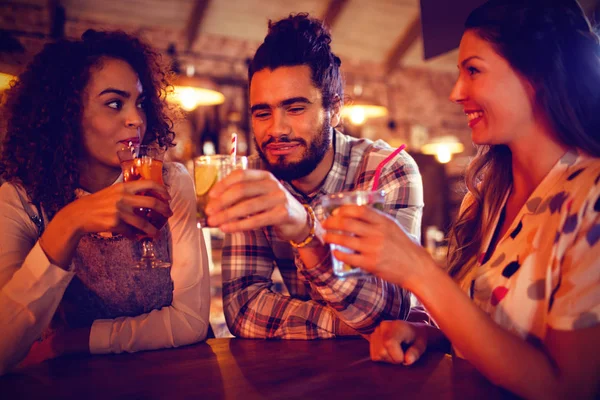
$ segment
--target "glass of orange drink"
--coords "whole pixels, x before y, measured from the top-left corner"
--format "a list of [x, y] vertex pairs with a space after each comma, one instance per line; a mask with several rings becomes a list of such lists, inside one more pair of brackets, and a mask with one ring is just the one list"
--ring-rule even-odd
[[[166, 149], [155, 145], [131, 145], [118, 151], [124, 182], [128, 182], [145, 179], [146, 180], [151, 180], [159, 184], [164, 185], [163, 176], [163, 160]], [[154, 249], [153, 238], [141, 231], [137, 230], [135, 234], [137, 239], [141, 241], [142, 249], [141, 260], [133, 267], [142, 268], [167, 268], [172, 265], [168, 262], [157, 260]], [[135, 208], [134, 213], [150, 222], [159, 232], [167, 222], [167, 218], [163, 215], [149, 208]], [[137, 193], [141, 195], [157, 197], [152, 191]]]

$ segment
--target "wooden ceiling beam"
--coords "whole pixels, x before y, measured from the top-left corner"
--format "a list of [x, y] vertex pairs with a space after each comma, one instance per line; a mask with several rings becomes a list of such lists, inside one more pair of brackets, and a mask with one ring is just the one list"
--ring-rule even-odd
[[336, 22], [341, 12], [348, 2], [348, 0], [330, 0], [322, 17], [322, 21], [331, 29], [332, 29]]
[[188, 20], [183, 34], [185, 41], [185, 51], [190, 51], [192, 47], [198, 36], [198, 31], [203, 19], [205, 16], [210, 0], [197, 0], [194, 4], [193, 8]]
[[397, 41], [393, 48], [390, 51], [384, 63], [384, 70], [386, 75], [388, 75], [395, 69], [396, 69], [399, 63], [405, 55], [410, 47], [422, 34], [420, 15], [417, 15], [409, 24]]

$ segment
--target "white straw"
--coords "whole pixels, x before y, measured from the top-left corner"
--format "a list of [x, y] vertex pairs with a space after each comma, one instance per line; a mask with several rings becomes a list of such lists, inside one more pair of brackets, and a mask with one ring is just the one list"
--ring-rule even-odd
[[231, 141], [230, 154], [235, 167], [236, 160], [237, 150], [237, 134], [236, 132], [232, 132], [231, 137]]

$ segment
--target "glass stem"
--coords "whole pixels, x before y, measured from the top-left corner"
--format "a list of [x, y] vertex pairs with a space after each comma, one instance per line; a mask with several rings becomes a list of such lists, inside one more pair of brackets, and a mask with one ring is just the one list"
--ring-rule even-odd
[[147, 261], [151, 261], [155, 259], [155, 252], [153, 243], [152, 239], [146, 238], [142, 240], [142, 257], [141, 255], [142, 260]]

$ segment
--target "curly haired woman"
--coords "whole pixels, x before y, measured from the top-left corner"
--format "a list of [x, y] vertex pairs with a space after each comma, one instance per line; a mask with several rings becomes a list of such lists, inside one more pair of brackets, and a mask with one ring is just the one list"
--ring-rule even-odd
[[[191, 178], [180, 164], [165, 163], [163, 173], [165, 186], [146, 180], [123, 183], [117, 151], [127, 142], [172, 146], [174, 135], [164, 108], [166, 80], [155, 53], [141, 41], [124, 33], [87, 31], [79, 41], [63, 40], [47, 45], [34, 59], [7, 94], [5, 107], [9, 117], [0, 166], [0, 176], [6, 181], [0, 190], [0, 375], [24, 360], [23, 364], [34, 363], [63, 354], [79, 352], [104, 353], [131, 352], [190, 344], [205, 339], [208, 330], [209, 290], [206, 252], [195, 222], [195, 197]], [[140, 270], [131, 267], [139, 257], [139, 244], [133, 236], [137, 229], [155, 238], [156, 255], [171, 262], [172, 267]], [[168, 224], [159, 231], [132, 211], [139, 207], [150, 208], [168, 218]], [[153, 190], [159, 199], [137, 193]]]

